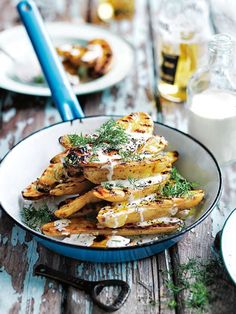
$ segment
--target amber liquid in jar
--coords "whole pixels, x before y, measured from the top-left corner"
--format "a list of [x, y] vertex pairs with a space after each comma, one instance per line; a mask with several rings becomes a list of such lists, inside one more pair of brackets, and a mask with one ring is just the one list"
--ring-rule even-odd
[[171, 101], [181, 102], [186, 100], [186, 87], [189, 80], [192, 75], [196, 70], [197, 66], [198, 55], [199, 45], [195, 43], [180, 43], [175, 45], [171, 44], [162, 43], [159, 53], [159, 64], [160, 70], [158, 86], [160, 93], [163, 97]]
[[98, 17], [103, 21], [108, 21], [112, 19], [118, 19], [116, 20], [126, 19], [130, 19], [132, 18], [134, 14], [135, 4], [135, 0], [99, 0], [98, 4], [97, 13]]

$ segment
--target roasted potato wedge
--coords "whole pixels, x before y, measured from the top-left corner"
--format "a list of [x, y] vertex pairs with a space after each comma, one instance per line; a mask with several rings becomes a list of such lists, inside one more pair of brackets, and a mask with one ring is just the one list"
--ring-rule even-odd
[[153, 197], [152, 195], [138, 202], [134, 202], [130, 203], [126, 202], [120, 203], [115, 203], [111, 206], [106, 206], [99, 211], [97, 218], [100, 224], [105, 227], [112, 228], [118, 228], [131, 223], [137, 223], [146, 221], [162, 217], [168, 217], [173, 216], [177, 214], [179, 210], [196, 206], [200, 203], [204, 196], [204, 192], [201, 190], [193, 190], [184, 197], [177, 197], [169, 199], [159, 198], [157, 195]]
[[[113, 53], [111, 48], [107, 41], [106, 41], [102, 39], [96, 39], [89, 41], [88, 46], [89, 51], [94, 51], [94, 48], [100, 46], [101, 48], [102, 54], [98, 57], [92, 63], [89, 67], [88, 72], [91, 77], [96, 78], [101, 76], [105, 74], [109, 71], [111, 66]], [[86, 55], [83, 55], [85, 56], [81, 59], [86, 59]]]
[[76, 194], [80, 194], [85, 192], [89, 190], [93, 187], [93, 184], [82, 176], [78, 177], [72, 178], [70, 178], [64, 182], [56, 185], [55, 187], [51, 189], [47, 186], [48, 192], [41, 192], [37, 190], [38, 186], [38, 181], [36, 181], [30, 184], [26, 189], [22, 191], [22, 195], [25, 199], [32, 200], [37, 200], [45, 197], [54, 196], [59, 196]]
[[93, 184], [89, 181], [87, 179], [86, 180], [82, 174], [80, 177], [70, 178], [66, 181], [57, 185], [52, 189], [49, 192], [50, 195], [57, 196], [67, 195], [80, 194], [89, 191], [93, 186]]
[[57, 163], [61, 163], [63, 162], [63, 158], [67, 155], [68, 150], [66, 150], [54, 156], [50, 161], [50, 163], [54, 163], [53, 164]]
[[158, 191], [167, 181], [170, 177], [170, 172], [165, 172], [153, 177], [144, 178], [137, 180], [131, 180], [131, 179], [123, 181], [122, 180], [107, 182], [106, 181], [104, 185], [100, 185], [94, 188], [93, 191], [94, 196], [95, 196], [109, 202], [120, 202], [128, 200], [133, 199], [141, 198], [154, 193]]
[[150, 116], [146, 113], [142, 112], [135, 112], [137, 113], [132, 113], [118, 120], [117, 119], [117, 123], [123, 127], [125, 129], [130, 132], [133, 132], [145, 134], [149, 134], [149, 135], [153, 134], [154, 129], [154, 125], [153, 121]]
[[168, 225], [162, 222], [154, 221], [150, 221], [148, 226], [144, 228], [136, 225], [131, 225], [127, 228], [120, 228], [115, 230], [108, 228], [98, 228], [95, 222], [86, 219], [80, 218], [74, 218], [70, 219], [65, 219], [53, 222], [48, 223], [42, 226], [42, 232], [48, 236], [57, 237], [74, 234], [91, 234], [96, 236], [99, 235], [113, 235], [130, 236], [137, 235], [160, 234], [165, 234], [177, 231], [182, 225], [182, 221], [177, 219], [176, 219], [174, 223], [169, 222]]
[[58, 163], [50, 164], [44, 171], [37, 181], [37, 190], [41, 192], [47, 192], [53, 188], [58, 184], [66, 180], [68, 177], [67, 173], [62, 162], [60, 162]]
[[165, 137], [157, 136], [153, 136], [149, 138], [148, 138], [146, 142], [138, 151], [141, 154], [156, 154], [164, 150], [168, 143], [164, 138]]
[[153, 159], [129, 162], [118, 163], [116, 164], [105, 167], [84, 167], [83, 172], [84, 176], [90, 181], [96, 184], [99, 184], [108, 180], [125, 180], [129, 178], [133, 178], [136, 179], [148, 177], [168, 170], [171, 165], [177, 160], [178, 156], [178, 152], [168, 152], [159, 154]]
[[36, 181], [32, 183], [22, 191], [22, 197], [23, 195], [24, 199], [31, 200], [38, 200], [43, 198], [49, 195], [48, 194], [48, 193], [39, 192], [37, 189], [37, 181]]
[[82, 208], [86, 205], [91, 203], [95, 203], [100, 201], [102, 200], [94, 196], [93, 192], [92, 190], [78, 197], [70, 199], [67, 199], [54, 213], [55, 216], [59, 218], [65, 218], [69, 217], [80, 210]]

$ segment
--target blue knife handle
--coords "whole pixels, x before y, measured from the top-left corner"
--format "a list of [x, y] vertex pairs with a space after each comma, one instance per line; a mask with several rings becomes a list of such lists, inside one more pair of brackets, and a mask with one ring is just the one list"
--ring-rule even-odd
[[63, 68], [45, 28], [42, 18], [35, 4], [31, 1], [24, 0], [18, 3], [17, 8], [23, 23], [36, 53], [42, 69], [51, 91], [52, 97], [58, 109], [63, 121], [67, 121], [76, 118], [81, 118], [85, 116], [78, 101], [74, 93]]

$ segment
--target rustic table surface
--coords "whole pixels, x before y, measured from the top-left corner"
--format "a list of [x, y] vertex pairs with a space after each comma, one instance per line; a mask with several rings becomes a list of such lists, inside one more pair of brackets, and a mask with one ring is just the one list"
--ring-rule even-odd
[[[193, 308], [189, 302], [189, 292], [187, 288], [174, 293], [168, 284], [172, 278], [178, 285], [178, 268], [180, 264], [186, 264], [191, 259], [203, 262], [213, 259], [211, 248], [215, 234], [222, 226], [229, 213], [233, 210], [236, 203], [236, 163], [222, 169], [223, 177], [223, 192], [220, 202], [210, 217], [189, 233], [176, 245], [169, 250], [147, 259], [128, 263], [106, 264], [94, 264], [82, 262], [64, 257], [54, 253], [41, 246], [26, 232], [17, 226], [0, 210], [0, 313], [103, 313], [99, 308], [93, 305], [87, 295], [70, 287], [63, 286], [54, 281], [32, 276], [33, 270], [38, 263], [43, 263], [77, 276], [92, 280], [103, 278], [121, 278], [127, 281], [131, 287], [131, 293], [126, 303], [117, 313], [196, 313], [200, 311]], [[112, 22], [101, 26], [110, 29], [123, 37], [133, 45], [135, 53], [135, 60], [133, 68], [129, 76], [118, 85], [99, 93], [84, 96], [79, 98], [86, 115], [103, 114], [117, 114], [121, 115], [136, 111], [147, 111], [156, 120], [158, 104], [155, 97], [156, 71], [155, 55], [156, 39], [156, 32], [155, 17], [158, 10], [158, 1], [137, 0], [134, 18], [130, 21]], [[1, 104], [0, 157], [1, 159], [12, 146], [34, 131], [60, 121], [58, 112], [49, 98], [27, 96], [0, 90]], [[236, 313], [236, 290], [222, 267], [215, 267], [218, 269], [211, 284], [211, 297], [203, 313]], [[93, 1], [63, 0], [53, 2], [58, 4], [56, 10], [49, 9], [44, 12], [50, 20], [70, 21], [75, 23], [88, 22], [96, 22], [96, 17], [94, 13], [95, 6]], [[186, 127], [185, 104], [168, 103], [163, 101], [163, 122], [169, 125], [185, 131]], [[17, 1], [0, 0], [0, 28], [3, 30], [20, 23], [18, 16], [14, 7]]]

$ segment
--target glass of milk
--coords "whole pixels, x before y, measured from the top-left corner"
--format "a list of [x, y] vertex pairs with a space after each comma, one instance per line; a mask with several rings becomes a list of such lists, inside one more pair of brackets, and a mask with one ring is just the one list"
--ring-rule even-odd
[[212, 39], [209, 44], [208, 50], [209, 54], [207, 65], [196, 72], [190, 80], [188, 86], [188, 98], [187, 102], [188, 114], [188, 133], [204, 144], [213, 154], [221, 165], [223, 165], [232, 161], [236, 160], [236, 89], [233, 68], [233, 58], [234, 44], [230, 36], [225, 34], [216, 34]]

